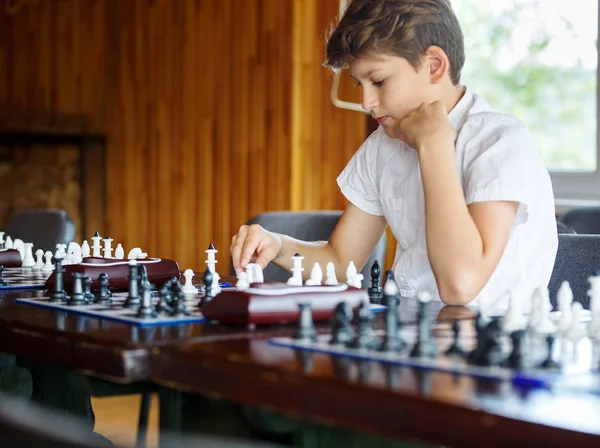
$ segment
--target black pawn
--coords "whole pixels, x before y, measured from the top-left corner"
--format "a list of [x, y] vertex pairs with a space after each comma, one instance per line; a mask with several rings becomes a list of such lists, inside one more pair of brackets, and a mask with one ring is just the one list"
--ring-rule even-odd
[[161, 288], [159, 292], [159, 301], [156, 307], [157, 312], [162, 315], [166, 315], [171, 314], [172, 310], [170, 306], [171, 298], [171, 294], [170, 285], [167, 281]]
[[73, 287], [71, 296], [67, 302], [67, 305], [72, 306], [77, 306], [86, 304], [85, 296], [83, 290], [83, 274], [76, 271], [73, 275], [74, 280], [73, 281]]
[[203, 282], [205, 287], [205, 291], [204, 295], [201, 299], [200, 306], [204, 306], [211, 301], [213, 297], [212, 292], [212, 287], [213, 277], [212, 273], [208, 267], [204, 273], [203, 278]]
[[453, 342], [451, 346], [446, 350], [445, 354], [448, 356], [465, 356], [465, 351], [460, 341], [460, 324], [457, 319], [452, 325], [453, 335]]
[[316, 342], [316, 332], [313, 321], [312, 316], [312, 312], [310, 303], [299, 303], [300, 313], [299, 317], [298, 324], [294, 338], [295, 339], [302, 342]]
[[549, 335], [546, 337], [547, 347], [547, 357], [539, 366], [540, 368], [549, 369], [560, 369], [560, 364], [556, 362], [553, 358], [554, 345], [555, 341], [555, 335]]
[[98, 291], [96, 296], [95, 303], [102, 305], [107, 305], [111, 303], [111, 294], [109, 288], [109, 276], [105, 273], [101, 273], [98, 278]]
[[84, 296], [87, 303], [92, 303], [94, 300], [94, 296], [91, 290], [92, 280], [89, 276], [84, 276], [83, 281]]
[[524, 350], [525, 330], [518, 330], [510, 333], [510, 338], [512, 343], [512, 347], [511, 352], [505, 363], [506, 366], [516, 370], [522, 370], [524, 366], [523, 352]]
[[8, 286], [7, 282], [3, 279], [3, 274], [4, 266], [0, 265], [0, 286]]
[[369, 304], [363, 301], [359, 305], [356, 316], [358, 321], [358, 330], [355, 338], [349, 346], [352, 348], [363, 349], [372, 349], [378, 346], [379, 342], [372, 327], [372, 322], [371, 324], [372, 316]]
[[64, 270], [62, 266], [62, 260], [60, 257], [54, 259], [55, 263], [54, 276], [55, 274], [53, 289], [50, 296], [50, 302], [55, 303], [59, 303], [65, 301], [67, 297], [64, 288], [64, 281], [63, 276]]
[[472, 360], [472, 364], [489, 367], [502, 365], [504, 360], [501, 345], [501, 340], [502, 332], [499, 318], [493, 318], [483, 330], [483, 347], [479, 352], [477, 357]]
[[152, 286], [147, 280], [142, 283], [142, 296], [141, 305], [138, 310], [136, 317], [142, 319], [147, 319], [156, 317], [157, 315], [152, 303], [152, 294], [151, 290]]
[[172, 305], [173, 309], [171, 315], [173, 317], [180, 317], [189, 315], [191, 313], [187, 309], [185, 302], [185, 295], [181, 288], [181, 286], [178, 281], [176, 284], [178, 288], [176, 286], [176, 292], [174, 295], [174, 302]]
[[128, 276], [129, 283], [128, 296], [123, 305], [125, 307], [123, 308], [136, 309], [139, 307], [141, 302], [140, 297], [139, 287], [138, 280], [138, 268], [137, 263], [130, 262], [129, 267], [129, 278]]
[[330, 341], [330, 345], [341, 345], [346, 346], [354, 339], [354, 332], [352, 326], [352, 310], [350, 306], [347, 302], [340, 302], [335, 307], [333, 316], [332, 333], [332, 337]]
[[375, 260], [371, 268], [371, 285], [368, 289], [368, 293], [370, 302], [376, 304], [380, 304], [383, 297], [383, 291], [380, 285], [381, 271], [378, 261], [379, 260]]

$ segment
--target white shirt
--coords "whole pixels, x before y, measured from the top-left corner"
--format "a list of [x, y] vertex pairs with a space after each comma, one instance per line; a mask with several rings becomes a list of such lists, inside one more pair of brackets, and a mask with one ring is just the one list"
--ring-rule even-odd
[[[488, 201], [514, 201], [519, 203], [516, 219], [504, 254], [488, 282], [472, 303], [476, 304], [483, 298], [487, 307], [506, 309], [508, 305], [508, 293], [513, 294], [526, 312], [530, 309], [531, 297], [536, 288], [548, 286], [558, 245], [553, 192], [549, 174], [537, 152], [532, 137], [524, 125], [514, 117], [491, 110], [486, 101], [467, 90], [462, 98], [449, 114], [449, 120], [458, 133], [455, 146], [457, 167], [467, 204]], [[337, 179], [341, 191], [352, 204], [370, 214], [385, 217], [392, 232], [398, 242], [393, 266], [402, 296], [415, 297], [421, 290], [429, 291], [435, 299], [440, 300], [439, 293], [428, 258], [426, 246], [424, 196], [418, 154], [400, 140], [389, 138], [380, 126], [360, 147]]]

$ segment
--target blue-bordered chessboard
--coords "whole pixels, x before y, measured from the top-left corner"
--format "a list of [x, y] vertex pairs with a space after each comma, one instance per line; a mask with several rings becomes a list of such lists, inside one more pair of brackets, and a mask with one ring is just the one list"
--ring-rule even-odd
[[52, 272], [45, 272], [37, 269], [27, 268], [4, 268], [2, 276], [7, 285], [3, 286], [0, 285], [0, 291], [6, 290], [29, 289], [44, 289], [46, 280], [50, 276]]

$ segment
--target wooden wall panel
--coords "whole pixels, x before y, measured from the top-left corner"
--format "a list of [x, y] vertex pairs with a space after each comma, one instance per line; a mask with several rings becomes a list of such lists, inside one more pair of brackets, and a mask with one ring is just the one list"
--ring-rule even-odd
[[[332, 74], [323, 66], [326, 29], [337, 14], [338, 0], [44, 0], [28, 4], [12, 16], [0, 11], [0, 110], [57, 114], [79, 114], [89, 119], [90, 127], [107, 134], [107, 203], [106, 229], [98, 229], [129, 248], [139, 246], [152, 255], [176, 258], [182, 267], [204, 268], [205, 248], [211, 241], [218, 247], [219, 272], [227, 272], [230, 236], [250, 217], [262, 211], [292, 209], [343, 209], [344, 200], [337, 188], [335, 179], [365, 138], [365, 118], [360, 113], [336, 109], [328, 99]], [[360, 93], [345, 76], [340, 96], [349, 101], [360, 101]]]

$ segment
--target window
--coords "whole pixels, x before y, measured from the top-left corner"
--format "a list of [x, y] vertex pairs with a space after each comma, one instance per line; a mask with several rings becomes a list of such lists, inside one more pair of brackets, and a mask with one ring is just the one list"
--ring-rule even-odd
[[537, 143], [539, 152], [551, 173], [556, 198], [600, 199], [600, 176], [598, 168], [598, 120], [597, 115], [598, 93], [597, 87], [598, 69], [598, 0], [452, 0], [453, 7], [461, 23], [465, 39], [466, 63], [462, 78], [463, 83], [486, 99], [493, 108], [515, 115], [527, 125]]

